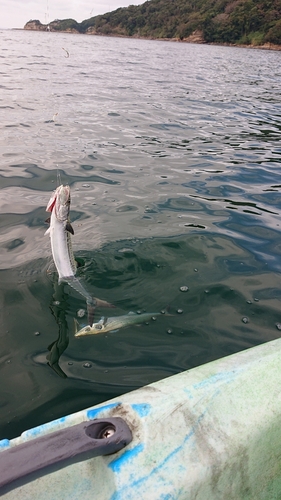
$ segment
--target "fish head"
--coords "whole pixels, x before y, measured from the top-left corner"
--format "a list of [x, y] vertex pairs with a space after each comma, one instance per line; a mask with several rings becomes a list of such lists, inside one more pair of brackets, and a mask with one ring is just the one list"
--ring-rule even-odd
[[[52, 212], [54, 208], [55, 210], [57, 218], [60, 214], [62, 218], [63, 217], [68, 216], [70, 207], [70, 187], [67, 185], [59, 185], [53, 193], [47, 205], [46, 210], [48, 212]], [[58, 219], [60, 220], [64, 220], [64, 218], [62, 219]]]
[[70, 188], [67, 184], [66, 186], [61, 185], [56, 190], [57, 194], [54, 209], [55, 207], [55, 214], [57, 219], [62, 222], [67, 220], [69, 215], [70, 207]]
[[80, 327], [76, 319], [75, 322], [75, 337], [79, 337], [83, 336], [99, 334], [104, 332], [105, 330], [104, 318], [102, 318], [99, 322], [95, 323], [92, 324], [92, 326], [88, 325], [78, 330]]

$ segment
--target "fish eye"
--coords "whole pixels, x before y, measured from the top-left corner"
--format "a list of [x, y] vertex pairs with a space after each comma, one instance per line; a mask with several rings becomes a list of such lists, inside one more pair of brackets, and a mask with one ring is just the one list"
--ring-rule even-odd
[[96, 324], [95, 327], [96, 329], [101, 330], [102, 329], [102, 325], [100, 324]]
[[87, 327], [86, 326], [84, 330], [87, 332], [88, 332], [92, 329], [88, 326]]

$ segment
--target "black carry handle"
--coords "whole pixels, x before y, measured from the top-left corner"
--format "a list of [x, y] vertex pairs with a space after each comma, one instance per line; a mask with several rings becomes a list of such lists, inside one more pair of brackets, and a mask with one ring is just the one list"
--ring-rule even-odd
[[112, 454], [120, 450], [131, 442], [132, 436], [130, 429], [124, 420], [119, 417], [104, 419], [97, 419], [80, 423], [30, 440], [0, 452], [0, 487], [7, 485], [17, 479], [22, 478], [34, 472], [67, 459], [81, 455], [80, 459], [83, 460], [83, 453], [91, 450], [90, 457], [93, 457]]

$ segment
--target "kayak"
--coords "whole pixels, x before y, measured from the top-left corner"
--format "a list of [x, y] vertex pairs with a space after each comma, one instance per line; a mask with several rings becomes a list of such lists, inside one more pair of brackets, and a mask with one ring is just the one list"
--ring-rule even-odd
[[21, 436], [11, 440], [0, 440], [0, 495], [7, 500], [21, 499], [68, 500], [74, 499], [123, 500], [276, 500], [281, 498], [281, 338], [164, 379], [96, 406], [75, 413], [26, 431]]

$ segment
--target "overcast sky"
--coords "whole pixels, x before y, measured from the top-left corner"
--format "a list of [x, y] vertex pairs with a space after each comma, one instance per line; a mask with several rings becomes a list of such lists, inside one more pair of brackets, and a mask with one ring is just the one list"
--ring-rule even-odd
[[85, 19], [114, 10], [120, 7], [126, 7], [130, 5], [139, 5], [146, 0], [0, 0], [0, 28], [23, 28], [26, 22], [32, 19], [39, 19], [44, 24], [52, 21], [55, 19], [61, 19], [72, 18], [79, 22]]

